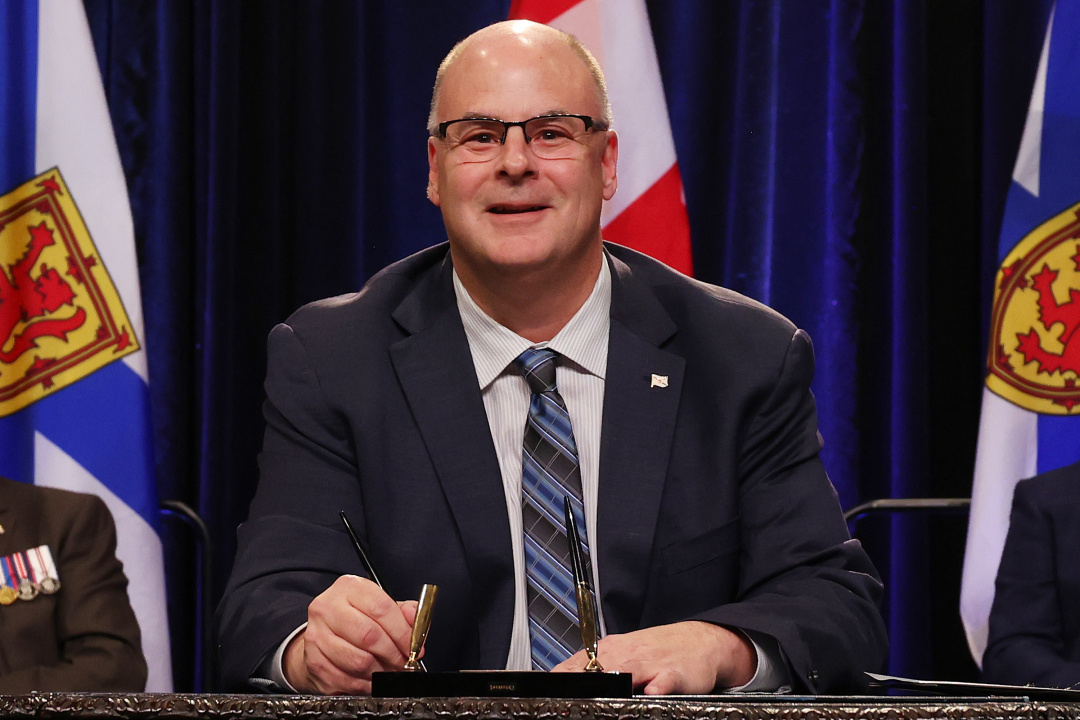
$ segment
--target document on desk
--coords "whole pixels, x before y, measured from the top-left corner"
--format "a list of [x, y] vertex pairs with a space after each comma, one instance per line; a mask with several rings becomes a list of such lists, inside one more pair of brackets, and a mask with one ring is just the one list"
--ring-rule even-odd
[[884, 675], [866, 672], [872, 688], [907, 690], [914, 693], [944, 696], [995, 696], [1024, 697], [1034, 700], [1055, 700], [1073, 702], [1080, 702], [1080, 690], [1031, 686], [1022, 686], [938, 680], [923, 680]]

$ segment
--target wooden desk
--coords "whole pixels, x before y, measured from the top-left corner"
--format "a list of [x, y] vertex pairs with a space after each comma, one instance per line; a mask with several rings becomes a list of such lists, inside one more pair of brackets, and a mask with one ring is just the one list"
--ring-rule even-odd
[[976, 720], [1080, 720], [1080, 704], [1035, 702], [1022, 698], [961, 698], [833, 697], [805, 698], [763, 697], [750, 699], [725, 697], [610, 700], [560, 700], [497, 698], [404, 699], [330, 698], [272, 695], [110, 694], [71, 694], [58, 693], [23, 696], [0, 696], [0, 718], [15, 720], [77, 720], [115, 718], [130, 720], [214, 719], [235, 720], [381, 720], [404, 718], [411, 720], [665, 720]]

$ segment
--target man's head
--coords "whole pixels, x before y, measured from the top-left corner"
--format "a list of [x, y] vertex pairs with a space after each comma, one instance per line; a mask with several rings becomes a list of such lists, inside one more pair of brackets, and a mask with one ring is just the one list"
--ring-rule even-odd
[[[617, 138], [608, 129], [611, 118], [601, 73], [592, 56], [573, 38], [549, 27], [526, 21], [509, 21], [484, 28], [458, 44], [439, 68], [429, 124], [429, 197], [442, 211], [456, 268], [467, 287], [499, 280], [545, 276], [593, 281], [602, 257], [599, 219], [602, 201], [613, 196], [616, 186]], [[586, 119], [561, 118], [551, 126], [535, 123], [522, 127], [522, 120], [554, 115], [582, 116]], [[488, 131], [453, 120], [486, 118], [516, 125], [487, 124]]]
[[[591, 74], [597, 95], [597, 101], [603, 111], [597, 119], [598, 125], [602, 119], [604, 129], [613, 129], [614, 123], [603, 70], [593, 54], [574, 36], [554, 29], [548, 28], [558, 35], [580, 59]], [[442, 61], [437, 71], [430, 106], [427, 128], [430, 135], [436, 135], [438, 124], [438, 106], [442, 84], [447, 70], [463, 50], [468, 42], [479, 33], [474, 34], [456, 44]], [[515, 25], [521, 28], [527, 28], [532, 24], [527, 21], [508, 21], [504, 23], [498, 23], [481, 31]]]

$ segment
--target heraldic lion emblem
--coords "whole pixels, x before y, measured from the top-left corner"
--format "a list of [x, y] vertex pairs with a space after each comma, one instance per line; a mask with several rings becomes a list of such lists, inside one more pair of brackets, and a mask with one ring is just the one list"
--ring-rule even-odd
[[0, 418], [13, 413], [73, 383], [113, 361], [140, 349], [120, 298], [58, 169], [53, 168], [0, 197]]
[[1059, 415], [1080, 415], [1080, 218], [1079, 202], [1042, 224], [1018, 243], [1003, 261], [997, 275], [991, 324], [991, 349], [988, 361], [987, 385], [993, 392], [1022, 407], [1039, 413]]

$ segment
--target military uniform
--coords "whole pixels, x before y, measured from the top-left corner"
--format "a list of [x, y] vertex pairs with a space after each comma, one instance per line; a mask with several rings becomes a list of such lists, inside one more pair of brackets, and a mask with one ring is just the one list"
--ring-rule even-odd
[[[140, 647], [140, 631], [126, 592], [127, 580], [116, 554], [116, 533], [113, 519], [102, 499], [95, 496], [39, 487], [0, 478], [0, 557], [4, 587], [0, 589], [0, 683], [0, 694], [19, 694], [34, 691], [140, 691], [145, 687], [147, 669]], [[50, 558], [55, 569], [48, 572]]]

